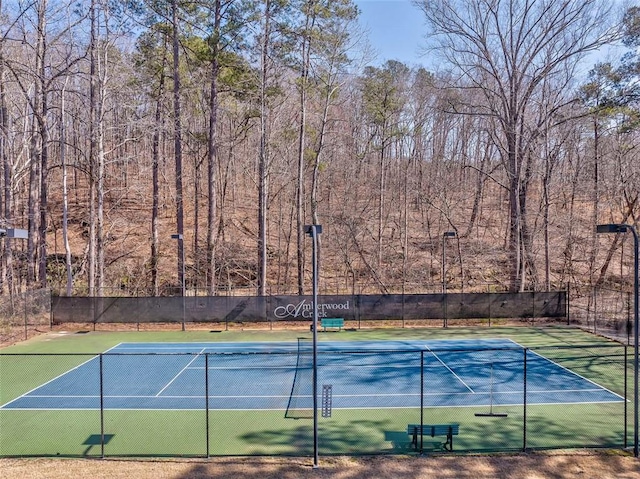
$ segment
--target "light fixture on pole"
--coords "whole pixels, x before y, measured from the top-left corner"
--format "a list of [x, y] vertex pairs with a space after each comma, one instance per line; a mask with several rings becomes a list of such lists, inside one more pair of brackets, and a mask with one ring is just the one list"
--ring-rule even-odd
[[639, 457], [639, 425], [638, 406], [639, 392], [638, 388], [639, 370], [639, 306], [638, 299], [639, 277], [639, 257], [638, 235], [636, 230], [632, 225], [624, 224], [598, 224], [596, 229], [597, 233], [624, 233], [628, 231], [632, 232], [634, 240], [634, 444], [633, 448], [635, 457]]
[[313, 374], [312, 379], [313, 409], [313, 425], [314, 461], [313, 468], [319, 468], [318, 435], [318, 378], [317, 355], [318, 308], [318, 234], [322, 233], [322, 225], [306, 225], [304, 229], [306, 234], [312, 238], [312, 272], [313, 294], [313, 322], [312, 326], [313, 342]]
[[182, 330], [185, 331], [185, 299], [186, 291], [185, 268], [185, 254], [184, 247], [183, 234], [172, 234], [170, 238], [178, 240], [179, 260], [178, 270], [181, 277], [181, 284], [182, 306]]
[[19, 239], [28, 239], [28, 231], [23, 229], [9, 228], [7, 229], [0, 229], [0, 237], [12, 238]]

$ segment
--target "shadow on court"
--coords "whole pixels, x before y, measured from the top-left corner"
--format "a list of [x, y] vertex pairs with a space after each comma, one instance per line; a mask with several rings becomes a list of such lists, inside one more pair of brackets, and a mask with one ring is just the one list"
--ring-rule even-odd
[[88, 446], [85, 450], [82, 455], [86, 457], [90, 455], [99, 455], [102, 445], [107, 446], [114, 436], [114, 434], [106, 434], [103, 436], [99, 434], [92, 434], [84, 441], [82, 445]]

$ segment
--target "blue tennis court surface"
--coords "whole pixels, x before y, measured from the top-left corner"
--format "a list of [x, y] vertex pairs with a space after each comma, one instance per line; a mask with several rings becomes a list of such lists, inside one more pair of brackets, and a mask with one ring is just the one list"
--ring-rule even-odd
[[[311, 342], [285, 342], [227, 343], [122, 343], [100, 356], [94, 356], [78, 366], [4, 405], [0, 409], [89, 409], [184, 410], [209, 409], [286, 410], [292, 398], [310, 400], [312, 371]], [[523, 404], [525, 350], [509, 340], [477, 340], [318, 342], [318, 381], [320, 392], [323, 385], [332, 385], [332, 408], [396, 408], [421, 407], [421, 382], [425, 393], [422, 399], [425, 407], [439, 407]], [[526, 355], [527, 404], [560, 404], [622, 402], [623, 397], [528, 349]]]

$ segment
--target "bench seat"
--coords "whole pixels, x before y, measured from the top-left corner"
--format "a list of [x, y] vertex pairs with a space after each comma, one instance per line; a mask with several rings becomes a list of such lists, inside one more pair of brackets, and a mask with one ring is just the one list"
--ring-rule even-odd
[[428, 436], [432, 437], [441, 436], [446, 436], [446, 440], [443, 445], [444, 449], [449, 451], [453, 451], [453, 436], [459, 434], [459, 424], [442, 424], [430, 425], [426, 424], [422, 425], [416, 424], [409, 424], [407, 428], [407, 434], [412, 436], [412, 444], [417, 449], [419, 445], [418, 440], [418, 436]]
[[344, 326], [344, 318], [321, 318], [321, 324], [322, 328], [326, 331], [327, 328], [338, 328], [340, 331]]

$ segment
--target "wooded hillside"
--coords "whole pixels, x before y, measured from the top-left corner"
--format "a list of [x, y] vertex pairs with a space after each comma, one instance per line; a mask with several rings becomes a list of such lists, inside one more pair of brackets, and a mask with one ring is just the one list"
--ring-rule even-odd
[[[437, 72], [391, 60], [373, 65], [362, 56], [362, 33], [357, 31], [357, 9], [351, 0], [219, 0], [152, 2], [37, 0], [31, 3], [0, 2], [0, 141], [1, 227], [27, 228], [29, 240], [4, 240], [0, 277], [4, 291], [46, 286], [64, 295], [179, 294], [184, 270], [186, 289], [201, 294], [250, 294], [309, 293], [311, 280], [311, 239], [304, 234], [305, 224], [320, 224], [320, 290], [333, 293], [428, 292], [446, 288], [463, 291], [564, 289], [569, 282], [587, 286], [629, 278], [631, 235], [596, 235], [596, 223], [635, 223], [638, 210], [638, 58], [633, 54], [640, 15], [636, 8], [617, 13], [607, 0], [552, 1], [416, 0], [425, 18]], [[622, 41], [630, 53], [609, 63], [593, 64], [594, 53]]]

